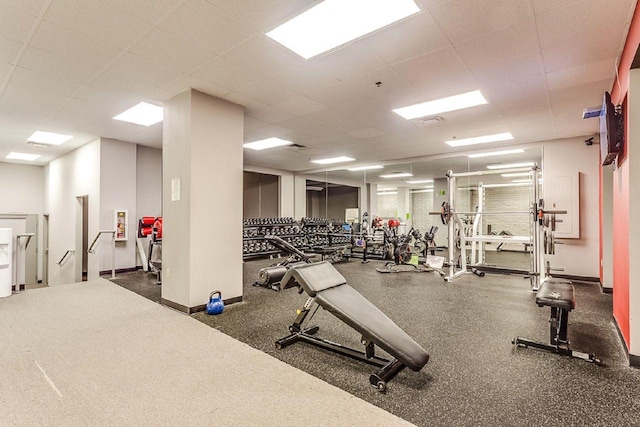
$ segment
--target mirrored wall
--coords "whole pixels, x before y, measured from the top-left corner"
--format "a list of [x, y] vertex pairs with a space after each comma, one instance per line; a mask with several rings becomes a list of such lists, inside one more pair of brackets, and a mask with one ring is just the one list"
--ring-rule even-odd
[[[530, 234], [531, 218], [527, 213], [533, 200], [531, 167], [535, 165], [542, 169], [542, 148], [529, 148], [509, 155], [477, 157], [462, 156], [384, 165], [353, 165], [352, 169], [367, 166], [376, 166], [376, 168], [355, 170], [344, 169], [306, 175], [307, 216], [325, 218], [355, 223], [361, 223], [363, 213], [367, 212], [370, 225], [375, 217], [385, 221], [392, 219], [400, 221], [398, 232], [407, 232], [413, 227], [423, 234], [437, 227], [435, 242], [438, 247], [444, 248], [448, 246], [447, 228], [436, 213], [441, 210], [442, 202], [449, 202], [448, 171], [452, 171], [455, 176], [454, 205], [457, 212], [469, 212], [465, 219], [471, 226], [477, 210], [490, 213], [483, 217], [480, 234], [524, 236]], [[485, 244], [485, 256], [483, 261], [488, 265], [503, 268], [528, 270], [529, 266], [529, 249], [526, 245], [517, 243]], [[539, 185], [541, 194], [542, 180], [534, 184]]]

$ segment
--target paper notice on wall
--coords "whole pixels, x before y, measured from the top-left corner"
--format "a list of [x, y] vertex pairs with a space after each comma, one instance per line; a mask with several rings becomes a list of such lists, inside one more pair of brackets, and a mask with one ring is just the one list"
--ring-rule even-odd
[[173, 178], [171, 181], [171, 201], [180, 201], [180, 178]]

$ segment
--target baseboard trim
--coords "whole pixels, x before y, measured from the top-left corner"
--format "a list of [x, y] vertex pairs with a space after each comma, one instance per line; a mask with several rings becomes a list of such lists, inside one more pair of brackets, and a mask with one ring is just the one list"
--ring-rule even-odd
[[551, 275], [555, 278], [560, 278], [569, 280], [574, 281], [591, 282], [595, 282], [599, 284], [600, 284], [600, 280], [598, 277], [584, 276], [568, 275], [556, 274]]
[[618, 324], [618, 323], [614, 316], [613, 322], [620, 341], [627, 357], [628, 361], [630, 367], [636, 368], [640, 368], [640, 356], [638, 355], [630, 354], [630, 353]]
[[[115, 272], [116, 274], [123, 273], [132, 272], [137, 271], [137, 267], [130, 267], [132, 268], [128, 268], [116, 269]], [[100, 271], [99, 274], [100, 276], [107, 275], [112, 273], [112, 270], [110, 269], [108, 270]]]
[[631, 354], [629, 356], [629, 363], [631, 367], [640, 369], [640, 356]]
[[601, 285], [601, 289], [603, 293], [613, 294], [613, 288], [609, 287], [605, 287]]
[[[163, 298], [161, 298], [161, 304], [174, 309], [178, 311], [189, 315], [206, 310], [206, 304], [189, 307], [183, 305]], [[237, 297], [231, 298], [223, 300], [225, 305], [230, 305], [235, 303], [242, 302], [243, 298], [241, 295]]]

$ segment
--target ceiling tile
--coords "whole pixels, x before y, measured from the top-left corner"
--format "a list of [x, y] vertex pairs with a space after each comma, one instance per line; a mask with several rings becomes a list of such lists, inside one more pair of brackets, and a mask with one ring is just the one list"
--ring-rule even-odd
[[235, 103], [244, 107], [246, 112], [250, 112], [264, 108], [266, 105], [252, 98], [233, 92], [225, 94], [223, 98], [231, 102]]
[[629, 22], [633, 11], [632, 7], [634, 2], [630, 0], [590, 0], [587, 2], [573, 3], [563, 8], [557, 9], [552, 13], [545, 14], [536, 18], [540, 42], [543, 49], [554, 45], [563, 44], [573, 40], [593, 40], [599, 38], [603, 32], [617, 32], [621, 33], [625, 31], [625, 27], [616, 27], [616, 23], [623, 22]]
[[2, 18], [2, 23], [0, 26], [0, 37], [5, 38], [20, 43], [24, 43], [36, 22], [37, 21], [36, 17], [19, 11], [15, 9], [10, 9], [0, 5], [0, 15]]
[[185, 75], [180, 77], [168, 84], [164, 86], [164, 89], [176, 93], [181, 93], [190, 89], [195, 89], [201, 92], [206, 93], [215, 97], [222, 97], [230, 92], [228, 90], [223, 88], [189, 75]]
[[0, 84], [3, 84], [10, 72], [13, 67], [12, 65], [4, 62], [0, 62]]
[[141, 20], [149, 24], [156, 24], [158, 20], [182, 5], [186, 0], [137, 0], [133, 1], [129, 0], [99, 0], [100, 2], [110, 6], [118, 10], [122, 13]]
[[0, 37], [0, 62], [4, 62], [8, 63], [13, 64], [15, 63], [18, 55], [24, 44]]
[[277, 85], [272, 82], [265, 80], [246, 87], [238, 91], [239, 94], [255, 100], [266, 105], [273, 105], [284, 102], [288, 99], [299, 96], [300, 95], [287, 88], [286, 84]]
[[317, 112], [326, 109], [327, 107], [304, 96], [300, 95], [289, 96], [285, 98], [280, 102], [273, 103], [273, 106], [281, 110], [294, 115], [305, 115]]
[[341, 81], [347, 80], [361, 74], [384, 67], [388, 65], [384, 59], [378, 55], [376, 50], [360, 48], [359, 39], [334, 50], [308, 60], [311, 64], [324, 70]]
[[357, 88], [344, 82], [335, 84], [318, 89], [308, 93], [307, 95], [309, 98], [329, 107], [333, 107], [363, 96], [358, 90]]
[[570, 41], [561, 44], [557, 44], [542, 50], [542, 56], [544, 61], [545, 71], [550, 72], [570, 68], [598, 61], [604, 58], [617, 57], [621, 51], [621, 35], [614, 31], [600, 33], [599, 37], [591, 39], [587, 39], [576, 41]]
[[306, 61], [293, 67], [289, 68], [269, 77], [268, 80], [279, 86], [286, 85], [293, 91], [306, 95], [325, 87], [333, 85], [340, 81], [326, 70], [316, 66], [313, 62]]
[[93, 66], [102, 69], [122, 53], [122, 50], [106, 44], [85, 35], [77, 33], [71, 31], [47, 22], [41, 22], [31, 41], [30, 46], [45, 51], [50, 52], [62, 58], [67, 58]]
[[263, 75], [259, 70], [252, 67], [240, 66], [233, 63], [223, 58], [217, 58], [200, 67], [189, 74], [202, 80], [227, 89], [231, 91], [237, 91], [263, 79]]
[[222, 55], [232, 48], [240, 44], [256, 34], [251, 28], [243, 23], [236, 21], [204, 0], [187, 0], [183, 5], [161, 22], [158, 26], [174, 35], [185, 39], [216, 55]]
[[347, 134], [357, 139], [366, 139], [380, 136], [384, 135], [384, 133], [377, 129], [373, 128], [366, 128], [362, 129], [358, 129], [353, 131], [347, 132]]
[[122, 49], [126, 49], [135, 41], [151, 29], [149, 25], [140, 20], [118, 12], [112, 8], [101, 3], [96, 0], [57, 0], [52, 3], [44, 17], [46, 21], [75, 32], [81, 33], [107, 44]]
[[27, 14], [37, 17], [48, 2], [48, 0], [0, 0], [0, 8], [4, 8], [13, 9], [21, 12]]
[[574, 86], [555, 89], [549, 91], [550, 99], [552, 105], [571, 101], [583, 101], [584, 105], [583, 108], [597, 106], [601, 103], [604, 92], [610, 90], [612, 82], [611, 79], [605, 79], [600, 81], [577, 84]]
[[593, 82], [603, 80], [611, 80], [616, 69], [617, 61], [615, 56], [610, 58], [588, 63], [575, 67], [567, 68], [553, 72], [547, 74], [547, 82], [550, 90], [559, 89]]
[[124, 53], [111, 64], [108, 71], [123, 78], [130, 82], [135, 82], [145, 87], [151, 86], [156, 87], [163, 87], [180, 77], [182, 73], [174, 69], [168, 68], [153, 61], [130, 53]]
[[19, 67], [15, 68], [10, 81], [15, 84], [28, 88], [42, 94], [42, 99], [50, 96], [55, 99], [70, 98], [83, 87], [81, 84], [47, 74], [34, 71]]
[[455, 48], [463, 62], [471, 68], [482, 68], [487, 67], [494, 63], [504, 61], [505, 58], [510, 58], [530, 55], [540, 51], [538, 44], [534, 20], [521, 21], [514, 25], [461, 42], [454, 45]]
[[374, 101], [383, 108], [390, 109], [399, 103], [415, 94], [416, 90], [402, 75], [397, 72], [390, 66], [385, 67], [375, 70], [369, 72], [348, 80], [344, 85], [348, 92], [357, 93]]
[[573, 4], [582, 2], [585, 0], [565, 0], [561, 1], [555, 0], [532, 0], [533, 7], [536, 17], [547, 14], [560, 12], [564, 8]]
[[269, 38], [263, 35], [258, 35], [248, 40], [244, 43], [228, 51], [223, 57], [231, 63], [243, 68], [253, 68], [263, 76], [267, 77], [286, 69], [302, 63], [304, 60], [287, 49], [282, 49], [281, 45]]
[[25, 50], [20, 62], [20, 67], [43, 73], [49, 74], [61, 78], [78, 83], [85, 83], [95, 76], [101, 71], [100, 69], [72, 59], [61, 58], [53, 53], [30, 47]]
[[193, 71], [207, 62], [216, 57], [212, 54], [194, 44], [169, 34], [164, 30], [154, 29], [129, 49], [129, 52], [148, 59], [167, 67], [174, 68], [186, 73]]
[[437, 23], [443, 30], [451, 43], [456, 43], [510, 26], [517, 22], [532, 18], [533, 14], [529, 0], [453, 0], [441, 6], [432, 8], [431, 12]]
[[319, 3], [322, 0], [278, 0], [266, 1], [244, 0], [208, 0], [206, 1], [233, 18], [250, 26], [256, 31], [262, 33], [266, 33], [286, 21]]
[[356, 42], [358, 48], [374, 52], [388, 63], [393, 64], [450, 46], [449, 42], [435, 22], [431, 14], [423, 11], [366, 36]]
[[292, 114], [282, 111], [270, 106], [266, 106], [266, 107], [248, 112], [247, 115], [258, 119], [271, 124], [285, 122], [283, 121], [288, 120], [294, 117]]
[[456, 52], [453, 47], [447, 47], [436, 51], [413, 58], [409, 60], [394, 64], [393, 69], [406, 78], [408, 82], [417, 86], [421, 86], [431, 81], [437, 80], [468, 70]]

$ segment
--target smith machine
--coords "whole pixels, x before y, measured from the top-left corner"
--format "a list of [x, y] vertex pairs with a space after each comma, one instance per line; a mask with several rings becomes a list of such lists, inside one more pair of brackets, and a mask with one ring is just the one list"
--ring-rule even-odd
[[[537, 291], [540, 286], [549, 276], [551, 270], [543, 255], [555, 252], [555, 244], [560, 242], [555, 240], [553, 236], [557, 222], [562, 222], [555, 216], [568, 213], [560, 210], [544, 210], [544, 202], [540, 195], [540, 170], [537, 165], [530, 168], [518, 168], [460, 173], [447, 172], [448, 187], [448, 201], [443, 204], [440, 212], [430, 212], [430, 214], [440, 216], [443, 223], [448, 226], [448, 273], [444, 277], [446, 281], [451, 281], [456, 277], [468, 273], [467, 267], [481, 267], [485, 261], [484, 256], [485, 244], [489, 242], [498, 244], [509, 243], [523, 244], [530, 254], [530, 268], [529, 275], [533, 290]], [[530, 205], [529, 210], [488, 212], [484, 210], [484, 187], [481, 182], [478, 186], [478, 206], [476, 211], [460, 211], [456, 209], [457, 178], [508, 173], [514, 172], [529, 172]], [[529, 235], [495, 235], [483, 234], [483, 217], [492, 215], [527, 215], [529, 219]], [[469, 266], [467, 260], [467, 250], [470, 250]], [[472, 227], [469, 223], [468, 218], [472, 218]]]

